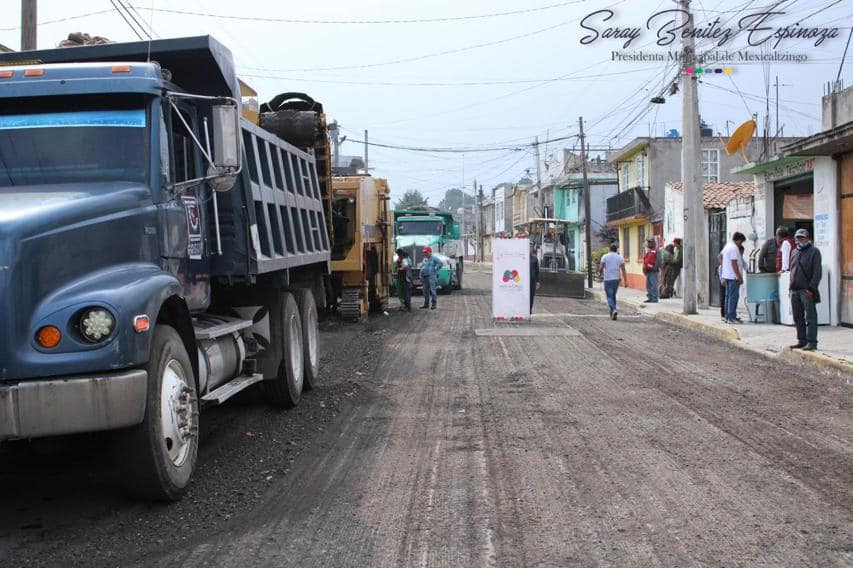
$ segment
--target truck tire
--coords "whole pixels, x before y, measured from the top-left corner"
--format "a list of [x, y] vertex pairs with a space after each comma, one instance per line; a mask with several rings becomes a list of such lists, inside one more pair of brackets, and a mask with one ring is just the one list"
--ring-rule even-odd
[[320, 362], [320, 349], [318, 315], [315, 299], [310, 289], [300, 289], [297, 295], [297, 300], [302, 327], [302, 338], [304, 358], [304, 390], [311, 390], [318, 386]]
[[198, 448], [198, 402], [192, 366], [183, 342], [175, 329], [167, 325], [156, 325], [147, 366], [148, 382], [145, 413], [143, 423], [118, 433], [117, 447], [121, 466], [125, 471], [124, 479], [130, 493], [145, 499], [160, 501], [177, 501], [184, 495], [196, 464]]
[[268, 351], [274, 360], [266, 360], [263, 369], [265, 380], [261, 383], [266, 399], [274, 405], [285, 408], [295, 407], [300, 401], [304, 383], [304, 361], [302, 324], [297, 303], [291, 292], [280, 292], [281, 298], [273, 303], [269, 312], [270, 338], [271, 345]]

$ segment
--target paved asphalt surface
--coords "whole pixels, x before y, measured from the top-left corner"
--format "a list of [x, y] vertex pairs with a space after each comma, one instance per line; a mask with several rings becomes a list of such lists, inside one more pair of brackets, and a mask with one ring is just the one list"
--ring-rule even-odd
[[251, 394], [204, 415], [199, 469], [190, 493], [181, 504], [151, 506], [126, 500], [110, 475], [108, 436], [73, 438], [57, 444], [8, 444], [0, 453], [0, 565], [217, 566], [853, 566], [853, 388], [842, 381], [776, 362], [711, 339], [626, 312], [611, 322], [602, 303], [539, 297], [533, 323], [492, 324], [488, 274], [468, 271], [465, 290], [439, 298], [439, 310], [376, 317], [360, 325], [324, 325], [324, 384], [292, 412], [269, 410]]

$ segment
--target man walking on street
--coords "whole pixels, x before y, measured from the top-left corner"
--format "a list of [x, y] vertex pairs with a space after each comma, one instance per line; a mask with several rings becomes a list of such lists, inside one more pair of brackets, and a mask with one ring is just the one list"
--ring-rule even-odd
[[424, 298], [424, 303], [420, 309], [428, 309], [426, 308], [436, 309], [437, 303], [437, 289], [438, 273], [442, 266], [441, 262], [437, 257], [432, 254], [432, 250], [430, 246], [423, 247], [424, 259], [421, 266], [420, 275], [422, 281], [422, 285]]
[[728, 243], [720, 253], [721, 263], [720, 279], [725, 287], [725, 321], [730, 324], [743, 323], [737, 315], [737, 307], [739, 299], [739, 289], [743, 282], [743, 278], [740, 247], [746, 240], [744, 235], [739, 232], [735, 232], [732, 237], [732, 242]]
[[643, 257], [643, 270], [646, 280], [647, 298], [646, 303], [657, 303], [659, 300], [659, 283], [658, 272], [659, 268], [658, 257], [658, 253], [656, 247], [656, 242], [654, 237], [647, 238], [647, 248]]
[[816, 306], [821, 300], [819, 292], [819, 285], [822, 277], [821, 256], [819, 249], [812, 245], [808, 231], [804, 229], [800, 229], [795, 232], [796, 248], [792, 255], [790, 263], [791, 276], [790, 281], [790, 294], [793, 316], [797, 332], [797, 343], [790, 348], [806, 351], [813, 351], [817, 349], [817, 336], [818, 328]]
[[400, 247], [396, 252], [398, 257], [397, 262], [397, 269], [398, 287], [401, 306], [401, 311], [411, 311], [411, 289], [412, 285], [411, 264], [408, 254]]
[[616, 296], [620, 283], [620, 274], [627, 287], [627, 276], [623, 257], [617, 253], [618, 245], [614, 243], [609, 246], [609, 252], [602, 256], [599, 268], [599, 277], [603, 276], [604, 288], [610, 312], [610, 316], [612, 320], [616, 320], [618, 316]]

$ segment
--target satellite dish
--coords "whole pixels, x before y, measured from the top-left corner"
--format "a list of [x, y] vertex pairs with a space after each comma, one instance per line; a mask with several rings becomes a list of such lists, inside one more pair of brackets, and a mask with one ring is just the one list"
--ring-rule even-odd
[[739, 151], [742, 155], [746, 163], [749, 163], [749, 159], [745, 152], [746, 147], [752, 138], [756, 129], [756, 122], [751, 119], [742, 124], [734, 131], [725, 147], [725, 149], [728, 155], [733, 155]]

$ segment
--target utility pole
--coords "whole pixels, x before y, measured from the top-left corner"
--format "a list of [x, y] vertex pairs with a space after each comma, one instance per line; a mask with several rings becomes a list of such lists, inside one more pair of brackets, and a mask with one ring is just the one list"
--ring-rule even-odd
[[369, 176], [368, 157], [368, 131], [369, 130], [365, 129], [364, 134], [364, 162], [365, 174]]
[[583, 117], [579, 117], [579, 133], [581, 149], [582, 179], [583, 179], [585, 232], [585, 252], [587, 272], [587, 284], [588, 288], [593, 288], [593, 268], [591, 248], [591, 203], [590, 188], [587, 175], [587, 160], [585, 144], [585, 139], [583, 127]]
[[[685, 290], [683, 300], [683, 313], [688, 314], [696, 314], [699, 307], [704, 308], [708, 307], [708, 273], [707, 240], [704, 223], [703, 185], [700, 181], [699, 169], [700, 159], [700, 140], [697, 89], [697, 83], [694, 79], [695, 75], [682, 73], [682, 127], [683, 131], [682, 152], [682, 184], [684, 191], [685, 235]], [[687, 33], [683, 38], [683, 66], [688, 67], [695, 67], [695, 49], [693, 36]], [[688, 26], [692, 19], [690, 12], [690, 0], [681, 0], [683, 11], [683, 24]]]
[[333, 148], [333, 162], [332, 160], [333, 167], [339, 167], [339, 147], [340, 143], [339, 134], [339, 127], [338, 122], [334, 121], [328, 125], [328, 131], [332, 142]]
[[792, 86], [789, 84], [780, 84], [778, 75], [775, 78], [775, 126], [776, 124], [774, 138], [782, 135], [783, 130], [780, 126], [779, 117], [779, 87], [785, 87]]
[[21, 51], [32, 51], [37, 49], [37, 0], [21, 0]]
[[483, 251], [484, 247], [484, 215], [483, 206], [484, 196], [482, 187], [482, 183], [479, 187], [478, 196], [478, 257], [480, 262], [484, 262], [484, 255]]
[[[541, 185], [541, 177], [540, 156], [538, 136], [537, 135], [534, 142], [536, 166], [537, 182], [537, 197], [539, 212], [544, 218], [544, 197]], [[530, 215], [528, 214], [528, 220], [523, 220], [524, 222], [529, 221]]]

